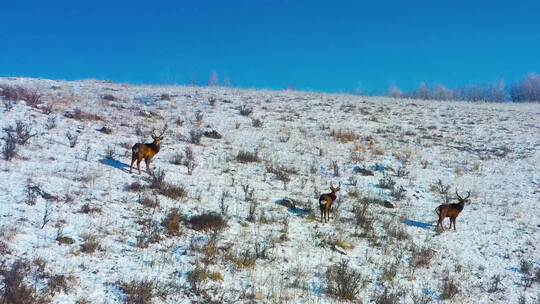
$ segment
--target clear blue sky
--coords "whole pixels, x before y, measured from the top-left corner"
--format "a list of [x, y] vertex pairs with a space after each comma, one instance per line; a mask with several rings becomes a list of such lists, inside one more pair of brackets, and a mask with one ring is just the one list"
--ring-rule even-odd
[[134, 83], [184, 83], [192, 81], [206, 81], [211, 71], [216, 70], [221, 81], [227, 76], [237, 87], [280, 88], [291, 86], [301, 89], [324, 91], [350, 91], [361, 86], [366, 93], [384, 92], [391, 82], [405, 89], [416, 87], [422, 80], [432, 84], [443, 83], [451, 87], [476, 82], [486, 82], [503, 79], [510, 83], [530, 72], [540, 72], [540, 1], [299, 1], [257, 1], [160, 1], [3, 1], [0, 5], [0, 76], [22, 76], [67, 79], [95, 78]]

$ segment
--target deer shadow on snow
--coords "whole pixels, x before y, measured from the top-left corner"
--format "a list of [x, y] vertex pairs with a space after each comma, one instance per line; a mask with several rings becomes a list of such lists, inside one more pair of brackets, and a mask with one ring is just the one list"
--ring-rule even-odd
[[408, 219], [404, 219], [402, 223], [409, 226], [423, 229], [430, 230], [435, 226], [431, 223], [429, 223], [418, 221]]
[[275, 204], [285, 207], [287, 207], [288, 212], [294, 214], [294, 215], [303, 217], [307, 216], [312, 213], [312, 209], [308, 208], [302, 208], [295, 206], [294, 201], [293, 201], [289, 199], [280, 199], [276, 201], [275, 200]]
[[120, 170], [125, 172], [129, 172], [129, 165], [126, 165], [128, 164], [122, 162], [115, 159], [109, 158], [104, 158], [99, 160], [100, 163], [106, 165]]

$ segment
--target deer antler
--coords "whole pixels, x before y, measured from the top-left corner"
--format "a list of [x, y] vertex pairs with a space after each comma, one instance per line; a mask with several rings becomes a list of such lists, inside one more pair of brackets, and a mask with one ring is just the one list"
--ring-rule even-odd
[[460, 200], [462, 200], [462, 198], [458, 193], [457, 188], [456, 191], [456, 197]]
[[470, 191], [467, 191], [467, 197], [466, 195], [465, 200], [469, 198], [470, 196]]
[[169, 125], [165, 124], [162, 130], [159, 135], [156, 135], [155, 131], [157, 130], [154, 128], [152, 128], [151, 132], [151, 136], [154, 138], [158, 137], [162, 137], [167, 130]]

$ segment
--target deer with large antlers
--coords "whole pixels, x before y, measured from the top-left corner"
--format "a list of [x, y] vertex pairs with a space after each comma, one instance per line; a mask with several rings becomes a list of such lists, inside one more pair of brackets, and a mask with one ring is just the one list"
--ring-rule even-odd
[[470, 193], [469, 191], [464, 199], [461, 197], [456, 190], [456, 198], [458, 199], [458, 203], [451, 204], [447, 204], [439, 205], [435, 210], [438, 216], [437, 228], [441, 227], [442, 230], [444, 230], [443, 224], [443, 220], [448, 217], [450, 220], [450, 225], [449, 229], [452, 229], [452, 223], [456, 231], [456, 219], [464, 207], [465, 203], [469, 201]]
[[160, 146], [163, 136], [167, 129], [167, 125], [165, 125], [163, 129], [158, 136], [155, 132], [155, 129], [152, 129], [151, 134], [153, 141], [152, 143], [136, 143], [132, 148], [132, 157], [130, 167], [130, 173], [131, 175], [134, 162], [137, 161], [137, 168], [140, 176], [141, 173], [140, 164], [143, 159], [145, 160], [147, 171], [148, 174], [152, 175], [151, 166], [151, 161], [154, 156], [160, 151]]
[[319, 199], [319, 204], [321, 215], [321, 223], [324, 220], [325, 223], [331, 219], [329, 218], [333, 202], [335, 201], [337, 197], [336, 192], [340, 191], [340, 187], [341, 183], [339, 183], [337, 188], [334, 188], [332, 183], [331, 182], [330, 188], [331, 192], [329, 193], [322, 194]]

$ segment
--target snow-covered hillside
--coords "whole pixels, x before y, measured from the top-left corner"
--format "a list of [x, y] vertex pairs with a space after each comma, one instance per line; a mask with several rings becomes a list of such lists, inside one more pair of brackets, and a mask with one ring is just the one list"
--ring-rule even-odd
[[[438, 102], [283, 91], [264, 91], [172, 86], [136, 86], [89, 80], [72, 82], [13, 78], [2, 78], [0, 88], [19, 87], [42, 94], [36, 102], [15, 101], [9, 111], [0, 105], [0, 126], [5, 129], [19, 121], [21, 139], [11, 160], [0, 158], [0, 303], [202, 303], [337, 303], [347, 298], [366, 303], [539, 303], [540, 297], [540, 104], [513, 104]], [[162, 129], [166, 123], [168, 129], [152, 164], [156, 168], [153, 180], [146, 172], [129, 174], [132, 144], [151, 141], [150, 131]], [[462, 197], [470, 190], [470, 200], [457, 219], [457, 230], [436, 231], [435, 208], [447, 199], [456, 204], [456, 189]], [[317, 196], [329, 191], [330, 183], [342, 185], [329, 223], [321, 223]], [[29, 139], [24, 143], [24, 125], [31, 128]], [[27, 296], [30, 302], [15, 302]]]

